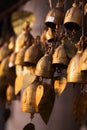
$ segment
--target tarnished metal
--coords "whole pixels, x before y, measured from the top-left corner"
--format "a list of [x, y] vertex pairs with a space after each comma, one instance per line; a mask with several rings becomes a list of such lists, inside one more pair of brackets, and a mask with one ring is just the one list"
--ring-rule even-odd
[[48, 54], [45, 54], [38, 62], [36, 66], [35, 75], [47, 78], [51, 78], [52, 76], [52, 56]]
[[58, 26], [62, 25], [64, 16], [64, 12], [63, 5], [57, 5], [56, 8], [51, 9], [48, 13], [46, 17], [45, 23], [47, 27], [53, 28], [57, 28], [56, 27], [57, 24]]
[[52, 64], [62, 68], [66, 68], [68, 66], [69, 60], [66, 54], [66, 52], [64, 46], [64, 41], [62, 41], [62, 44], [57, 47], [54, 51]]
[[33, 114], [38, 112], [38, 105], [43, 95], [44, 89], [42, 85], [39, 85], [35, 80], [35, 82], [26, 88], [25, 89], [22, 96], [22, 112], [26, 112], [31, 113]]
[[73, 3], [72, 7], [69, 9], [67, 11], [65, 15], [64, 22], [64, 26], [69, 30], [76, 30], [76, 31], [80, 29], [81, 28], [82, 18], [82, 11], [80, 7], [78, 7], [80, 6], [75, 3]]

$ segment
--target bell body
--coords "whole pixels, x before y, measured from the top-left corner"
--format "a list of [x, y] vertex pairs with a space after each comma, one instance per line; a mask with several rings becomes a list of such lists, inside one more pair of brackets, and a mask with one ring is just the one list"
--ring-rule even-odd
[[38, 84], [36, 82], [32, 84], [25, 89], [22, 96], [22, 112], [26, 112], [31, 113], [33, 114], [38, 112], [38, 105], [43, 95], [43, 89], [44, 91], [43, 86], [38, 86]]
[[14, 52], [10, 55], [9, 62], [9, 68], [14, 67], [15, 67], [15, 65], [16, 53]]
[[86, 73], [81, 72], [80, 69], [80, 62], [82, 54], [83, 53], [77, 53], [71, 60], [68, 67], [67, 74], [67, 82], [78, 83], [87, 83], [87, 78]]
[[52, 58], [49, 54], [45, 54], [38, 62], [36, 66], [35, 75], [38, 76], [46, 78], [51, 78], [52, 76]]
[[46, 17], [45, 23], [47, 27], [54, 28], [56, 28], [56, 25], [62, 25], [63, 21], [64, 12], [63, 11], [63, 7], [58, 7], [51, 9], [48, 13]]
[[71, 6], [71, 8], [67, 10], [66, 15], [65, 13], [64, 24], [65, 28], [67, 28], [67, 30], [71, 30], [72, 32], [72, 30], [76, 30], [76, 31], [80, 29], [82, 21], [82, 12], [80, 8], [80, 7], [75, 4], [74, 3], [72, 8]]
[[34, 44], [28, 48], [25, 53], [24, 60], [25, 64], [29, 64], [27, 65], [31, 64], [36, 65], [36, 64], [41, 57], [42, 55], [42, 50], [41, 50], [39, 45]]
[[24, 48], [21, 48], [19, 52], [16, 54], [15, 65], [24, 65], [24, 55], [26, 51], [26, 47], [22, 47]]
[[86, 48], [83, 53], [81, 59], [81, 64], [80, 62], [81, 66], [81, 71], [87, 71], [87, 48]]
[[69, 60], [66, 54], [65, 49], [63, 44], [61, 44], [61, 45], [57, 47], [54, 51], [52, 64], [62, 68], [66, 68], [68, 65]]

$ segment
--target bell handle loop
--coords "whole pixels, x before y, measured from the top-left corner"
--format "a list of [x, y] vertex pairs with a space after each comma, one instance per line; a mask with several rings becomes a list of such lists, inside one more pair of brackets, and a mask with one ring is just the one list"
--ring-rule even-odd
[[49, 5], [51, 10], [53, 8], [52, 5], [52, 0], [49, 0]]

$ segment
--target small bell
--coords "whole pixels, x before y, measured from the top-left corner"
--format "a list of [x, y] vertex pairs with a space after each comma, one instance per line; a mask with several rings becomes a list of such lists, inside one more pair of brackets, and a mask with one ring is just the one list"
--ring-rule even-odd
[[60, 3], [58, 2], [56, 7], [50, 10], [47, 15], [46, 18], [45, 22], [46, 26], [54, 29], [54, 27], [55, 29], [57, 24], [58, 26], [58, 28], [61, 24], [62, 26], [64, 14], [63, 2], [62, 5], [60, 1]]
[[65, 15], [64, 21], [64, 25], [67, 30], [72, 30], [70, 31], [74, 30], [78, 31], [81, 27], [82, 19], [82, 11], [79, 6], [79, 3], [73, 3], [72, 7], [69, 9], [67, 11]]
[[52, 59], [51, 55], [47, 54], [45, 54], [38, 62], [36, 66], [35, 75], [38, 76], [46, 78], [51, 78], [53, 74], [52, 69]]
[[62, 44], [57, 47], [54, 51], [52, 64], [57, 66], [61, 68], [67, 68], [69, 61], [68, 56], [67, 58], [66, 52], [64, 46], [64, 41], [62, 41]]
[[33, 45], [31, 46], [26, 50], [24, 58], [24, 61], [26, 65], [36, 65], [39, 59], [42, 57], [43, 53], [41, 46], [41, 44], [39, 40], [41, 39], [36, 38], [36, 39], [35, 43], [31, 44]]

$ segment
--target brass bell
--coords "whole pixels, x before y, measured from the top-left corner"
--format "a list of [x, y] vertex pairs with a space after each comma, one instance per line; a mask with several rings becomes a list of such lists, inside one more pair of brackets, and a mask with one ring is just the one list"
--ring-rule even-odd
[[34, 38], [33, 37], [30, 33], [29, 21], [28, 23], [28, 21], [24, 21], [26, 22], [24, 23], [22, 33], [18, 36], [16, 40], [15, 51], [16, 53], [20, 51], [19, 50], [24, 46], [28, 46], [27, 47], [33, 44], [32, 43], [32, 42]]
[[87, 72], [87, 49], [86, 45], [87, 43], [87, 39], [85, 38], [84, 37], [83, 44], [85, 46], [80, 62], [81, 60], [80, 65], [81, 63], [81, 69], [80, 67], [81, 71], [86, 72]]
[[48, 13], [46, 17], [45, 23], [47, 27], [54, 28], [56, 28], [56, 25], [60, 26], [61, 24], [62, 26], [64, 14], [63, 4], [59, 4], [58, 2], [56, 8], [51, 9]]
[[83, 53], [82, 55], [80, 65], [81, 63], [81, 71], [85, 72], [86, 70], [87, 72], [87, 48], [86, 48]]
[[75, 3], [74, 2], [71, 8], [67, 10], [66, 15], [65, 13], [64, 24], [65, 28], [72, 31], [72, 30], [76, 30], [76, 31], [80, 29], [82, 21], [82, 12], [79, 6], [79, 4]]
[[12, 100], [14, 96], [14, 89], [10, 84], [7, 88], [6, 93], [6, 99], [8, 102]]
[[4, 43], [4, 44], [0, 49], [0, 62], [5, 58], [7, 57], [5, 56], [8, 56], [10, 52], [9, 51], [8, 47], [8, 43]]
[[79, 41], [76, 46], [77, 46], [78, 50], [76, 54], [71, 60], [68, 66], [67, 73], [67, 82], [78, 83], [87, 83], [86, 73], [81, 72], [80, 67], [81, 63], [80, 65], [81, 58], [83, 51], [83, 47], [81, 43], [81, 41]]
[[46, 35], [46, 39], [48, 42], [52, 42], [54, 39], [55, 32], [51, 30], [53, 29], [49, 28], [48, 29], [45, 35]]
[[36, 65], [39, 59], [42, 57], [43, 53], [42, 49], [40, 44], [35, 42], [36, 43], [31, 44], [33, 45], [31, 46], [26, 50], [24, 58], [24, 63], [27, 65]]
[[23, 49], [22, 47], [18, 53], [17, 53], [15, 61], [15, 65], [22, 65], [23, 67], [24, 63], [24, 55], [26, 51], [26, 47], [24, 45]]
[[44, 77], [47, 78], [51, 78], [52, 76], [52, 59], [51, 55], [47, 54], [45, 54], [38, 62], [36, 66], [35, 75], [38, 76]]
[[63, 68], [67, 68], [69, 61], [68, 56], [67, 58], [66, 52], [64, 46], [64, 41], [62, 41], [62, 44], [57, 47], [54, 51], [52, 64], [59, 67]]
[[38, 105], [43, 95], [44, 90], [43, 86], [38, 84], [39, 83], [35, 81], [35, 82], [26, 88], [25, 89], [22, 96], [22, 112], [26, 112], [31, 113], [33, 114], [38, 112]]

